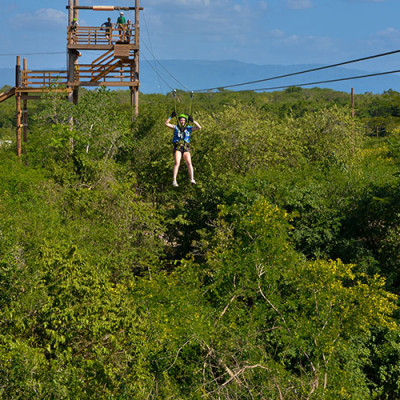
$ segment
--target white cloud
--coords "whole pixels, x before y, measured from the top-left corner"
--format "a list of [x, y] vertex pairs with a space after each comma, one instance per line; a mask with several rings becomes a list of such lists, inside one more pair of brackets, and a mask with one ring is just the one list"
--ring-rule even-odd
[[400, 37], [400, 31], [394, 28], [391, 28], [391, 27], [377, 33], [376, 36], [382, 38], [397, 39], [397, 41]]
[[13, 18], [13, 26], [18, 28], [22, 27], [32, 29], [37, 29], [37, 30], [56, 27], [62, 26], [66, 27], [67, 23], [67, 13], [55, 9], [49, 8], [45, 9], [43, 8], [38, 10], [33, 13], [28, 13], [16, 14]]
[[371, 3], [384, 2], [387, 0], [347, 0], [350, 2], [356, 2]]
[[284, 32], [283, 31], [278, 29], [275, 29], [270, 32], [270, 35], [275, 38], [280, 38], [284, 36]]
[[328, 37], [324, 36], [312, 36], [314, 35], [301, 36], [296, 34], [292, 34], [288, 35], [283, 30], [276, 29], [269, 32], [269, 42], [272, 47], [281, 49], [288, 52], [295, 51], [297, 52], [300, 48], [306, 50], [310, 53], [314, 53], [318, 58], [321, 53], [328, 53], [334, 50], [335, 45], [332, 39]]
[[170, 7], [189, 6], [191, 7], [199, 5], [202, 6], [208, 6], [212, 5], [212, 4], [225, 3], [225, 1], [215, 1], [211, 4], [211, 0], [148, 0], [145, 6], [148, 6], [155, 7], [163, 5], [167, 5]]
[[369, 40], [368, 41], [368, 45], [378, 47], [394, 46], [399, 47], [400, 45], [400, 32], [399, 30], [395, 28], [390, 27], [378, 32], [371, 36]]
[[12, 12], [18, 9], [18, 5], [14, 2], [11, 3], [7, 1], [1, 1], [0, 3], [0, 7], [2, 11], [2, 13], [7, 13]]
[[312, 0], [287, 0], [287, 5], [289, 8], [298, 10], [301, 9], [307, 9], [313, 7], [313, 5]]
[[[254, 12], [260, 13], [259, 9], [255, 7], [252, 8], [246, 1], [225, 0], [148, 0], [144, 11], [150, 27], [149, 31], [155, 31], [164, 32], [168, 35], [182, 36], [183, 32], [188, 33], [194, 38], [199, 39], [202, 35], [202, 41], [212, 40], [213, 42], [221, 40], [228, 37], [232, 40], [239, 40], [238, 36], [252, 29]], [[163, 15], [157, 20], [154, 15]], [[187, 38], [181, 37], [180, 41]], [[180, 7], [175, 6], [179, 3]]]

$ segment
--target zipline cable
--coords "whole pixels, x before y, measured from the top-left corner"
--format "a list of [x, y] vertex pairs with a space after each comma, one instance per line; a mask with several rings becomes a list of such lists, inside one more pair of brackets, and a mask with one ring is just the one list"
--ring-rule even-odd
[[243, 90], [235, 91], [238, 92], [262, 91], [271, 90], [282, 89], [286, 88], [293, 87], [313, 85], [325, 83], [329, 83], [349, 80], [358, 79], [376, 76], [386, 75], [396, 73], [400, 73], [400, 70], [391, 70], [393, 71], [388, 71], [379, 73], [375, 73], [350, 77], [333, 79], [329, 80], [311, 82], [305, 83], [295, 84], [280, 86], [265, 88], [260, 88]]
[[156, 74], [158, 78], [162, 80], [171, 91], [173, 89], [169, 84], [158, 72], [153, 66], [150, 61], [146, 58], [146, 57], [142, 52], [142, 54], [145, 59], [145, 60], [148, 64], [153, 70], [155, 74]]
[[189, 115], [193, 114], [192, 113], [192, 109], [193, 97], [193, 91], [191, 91], [190, 94], [190, 102], [189, 111]]
[[[145, 23], [145, 26], [149, 42], [150, 47], [153, 53], [153, 48], [151, 40], [149, 31], [146, 17], [144, 12], [142, 12], [143, 19]], [[159, 82], [159, 86], [161, 90], [161, 82], [160, 77], [157, 73], [157, 75]]]
[[245, 82], [241, 83], [215, 87], [211, 88], [196, 90], [193, 92], [203, 92], [221, 89], [223, 89], [241, 86], [257, 83], [278, 79], [293, 76], [322, 70], [336, 67], [349, 64], [367, 60], [399, 53], [400, 50], [395, 50], [389, 52], [383, 53], [351, 60], [329, 65], [296, 72], [257, 80]]
[[146, 48], [149, 53], [150, 53], [154, 60], [171, 78], [181, 87], [186, 91], [190, 91], [191, 90], [187, 87], [181, 82], [172, 74], [168, 71], [164, 65], [158, 60], [147, 46], [145, 42], [142, 39], [142, 42]]
[[174, 104], [174, 108], [175, 114], [177, 114], [176, 103], [176, 89], [174, 89], [173, 92]]

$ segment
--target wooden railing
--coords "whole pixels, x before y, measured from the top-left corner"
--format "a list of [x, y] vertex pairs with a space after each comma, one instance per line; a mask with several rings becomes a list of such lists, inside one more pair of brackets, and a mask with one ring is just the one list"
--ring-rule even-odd
[[[110, 55], [104, 58], [105, 63], [97, 63], [77, 65], [74, 74], [74, 81], [78, 83], [92, 83], [95, 85], [100, 82], [116, 83], [122, 83], [126, 85], [132, 82], [134, 73], [133, 68], [132, 61], [125, 61], [115, 58], [110, 59]], [[29, 71], [21, 71], [22, 78], [21, 81], [21, 88], [32, 89], [37, 89], [53, 87], [55, 88], [59, 86], [64, 87], [67, 85], [67, 71]]]
[[76, 81], [97, 83], [97, 82], [120, 83], [124, 83], [129, 84], [133, 80], [132, 78], [134, 73], [132, 64], [129, 62], [123, 62], [122, 60], [114, 59], [110, 62], [105, 64], [81, 64], [76, 71], [75, 79]]
[[31, 70], [21, 70], [22, 78], [22, 87], [27, 88], [47, 88], [51, 86], [63, 85], [64, 87], [67, 83], [67, 71], [62, 71], [48, 70], [50, 71], [43, 70], [39, 70], [35, 71]]
[[117, 42], [121, 42], [135, 44], [135, 27], [132, 25], [125, 25], [120, 27], [105, 28], [95, 27], [78, 27], [74, 30], [69, 29], [67, 33], [67, 43], [71, 45], [110, 45]]

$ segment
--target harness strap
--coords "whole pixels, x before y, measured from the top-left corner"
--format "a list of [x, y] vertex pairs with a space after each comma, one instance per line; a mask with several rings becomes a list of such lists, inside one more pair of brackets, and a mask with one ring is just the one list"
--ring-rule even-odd
[[174, 108], [175, 114], [177, 114], [176, 105], [176, 89], [173, 90], [174, 104]]
[[[185, 130], [187, 127], [189, 123], [188, 118], [186, 121], [185, 125], [182, 127], [179, 123], [177, 110], [176, 105], [176, 100], [177, 96], [176, 93], [176, 89], [173, 90], [174, 104], [174, 110], [176, 114], [177, 124], [178, 127], [181, 132]], [[193, 91], [191, 91], [190, 94], [189, 114], [190, 116], [192, 113], [192, 109], [193, 95]]]
[[174, 147], [174, 148], [179, 149], [182, 147], [185, 149], [190, 148], [190, 143], [186, 142], [182, 139], [180, 141], [173, 143]]
[[193, 95], [193, 91], [191, 91], [190, 96], [190, 102], [189, 111], [189, 115], [192, 115], [192, 109]]

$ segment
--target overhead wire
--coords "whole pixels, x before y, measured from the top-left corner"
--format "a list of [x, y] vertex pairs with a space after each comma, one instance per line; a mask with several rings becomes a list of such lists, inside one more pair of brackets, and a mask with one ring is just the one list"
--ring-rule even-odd
[[[153, 59], [170, 77], [182, 88], [187, 91], [190, 91], [188, 87], [187, 87], [174, 76], [157, 58], [154, 54], [153, 50], [147, 46], [146, 42], [141, 38], [142, 43], [143, 43], [147, 50], [153, 58]], [[147, 26], [147, 22], [145, 17], [144, 17], [144, 13], [142, 13], [144, 18], [146, 29], [149, 38], [150, 46], [151, 48], [150, 35]]]
[[39, 52], [32, 53], [28, 53], [22, 52], [18, 54], [16, 53], [12, 53], [0, 54], [0, 56], [12, 56], [27, 55], [31, 56], [40, 55], [46, 55], [61, 54], [65, 54], [65, 51], [61, 52], [43, 52], [37, 53]]
[[156, 58], [154, 54], [148, 47], [144, 41], [142, 39], [142, 42], [145, 46], [147, 50], [151, 55], [156, 63], [175, 81], [180, 87], [187, 91], [190, 91], [190, 89], [176, 78], [173, 74], [169, 72], [167, 68]]
[[[213, 90], [218, 90], [242, 86], [284, 78], [298, 75], [332, 68], [358, 62], [400, 53], [400, 49], [392, 51], [369, 56], [328, 65], [276, 76], [228, 85], [224, 85], [203, 89], [189, 90], [189, 88], [177, 79], [156, 57], [152, 49], [148, 47], [146, 43], [142, 40], [143, 43], [155, 62], [181, 87], [188, 91], [197, 93], [202, 92], [209, 92]], [[387, 71], [387, 72], [363, 75], [358, 77], [352, 77], [307, 83], [286, 85], [270, 88], [250, 89], [255, 91], [260, 90], [268, 90], [291, 87], [292, 86], [304, 86], [314, 84], [327, 83], [353, 79], [357, 79], [394, 73], [399, 72], [400, 71]], [[34, 53], [21, 53], [24, 55], [34, 56], [35, 55], [42, 55], [65, 54], [65, 52], [39, 52]], [[157, 76], [160, 79], [171, 89], [173, 88], [161, 76], [157, 70], [145, 56], [146, 60]], [[21, 54], [13, 53], [6, 53], [4, 54], [0, 54], [0, 57], [7, 56], [17, 56]], [[148, 33], [148, 31], [146, 19], [144, 18], [146, 28]], [[148, 35], [150, 37], [149, 32]]]
[[[146, 17], [144, 12], [142, 12], [143, 19], [145, 23], [145, 27], [146, 29], [147, 35], [149, 39], [150, 48], [153, 50], [152, 41], [151, 43], [150, 35], [149, 31]], [[161, 81], [160, 77], [157, 72], [156, 74], [158, 78], [159, 84], [160, 90], [161, 88]], [[148, 62], [151, 68], [150, 62]], [[141, 38], [142, 40], [142, 35]], [[167, 86], [169, 86], [168, 84]]]
[[[211, 88], [194, 90], [194, 92], [208, 92], [213, 90], [217, 90], [248, 85], [267, 81], [279, 79], [292, 76], [308, 73], [336, 67], [349, 64], [367, 60], [399, 53], [400, 50], [396, 50], [388, 52], [377, 54], [370, 56], [360, 58], [346, 61], [325, 66], [313, 68], [296, 72], [280, 75], [262, 79], [245, 82], [235, 84], [227, 85], [223, 85]], [[300, 86], [298, 85], [289, 85], [292, 86]]]
[[158, 71], [151, 63], [146, 57], [143, 53], [142, 54], [145, 59], [145, 60], [152, 69], [159, 79], [163, 81], [167, 87], [171, 90], [173, 90], [173, 87], [169, 85], [169, 83], [160, 75]]
[[[166, 72], [176, 83], [187, 91], [192, 93], [209, 92], [213, 90], [217, 90], [242, 86], [263, 82], [279, 79], [322, 70], [367, 60], [390, 55], [400, 53], [400, 50], [396, 50], [342, 62], [295, 72], [262, 79], [222, 86], [218, 86], [210, 88], [193, 90], [191, 91], [161, 64], [159, 60], [155, 57], [154, 53], [147, 45], [144, 41], [142, 41], [148, 51], [156, 63], [162, 67]], [[374, 73], [348, 77], [317, 81], [270, 87], [240, 90], [240, 92], [257, 91], [275, 90], [287, 88], [295, 86], [305, 86], [336, 82], [357, 79], [386, 75], [400, 72], [400, 70], [393, 70], [378, 73]], [[155, 73], [159, 79], [163, 81], [170, 90], [174, 88], [163, 78], [159, 72], [147, 58], [143, 54], [145, 60]], [[42, 52], [38, 53], [21, 53], [24, 55], [41, 55], [64, 54], [66, 52]], [[5, 54], [0, 54], [0, 56], [16, 56], [21, 54], [7, 53]]]
[[306, 86], [319, 84], [336, 82], [349, 80], [358, 79], [376, 76], [386, 75], [396, 73], [400, 73], [400, 70], [391, 70], [393, 71], [388, 71], [384, 72], [368, 74], [348, 77], [344, 78], [340, 78], [320, 81], [311, 82], [295, 84], [279, 86], [266, 88], [258, 88], [243, 90], [239, 90], [238, 92], [260, 91], [273, 90], [282, 89], [296, 86], [297, 87], [302, 86]]

